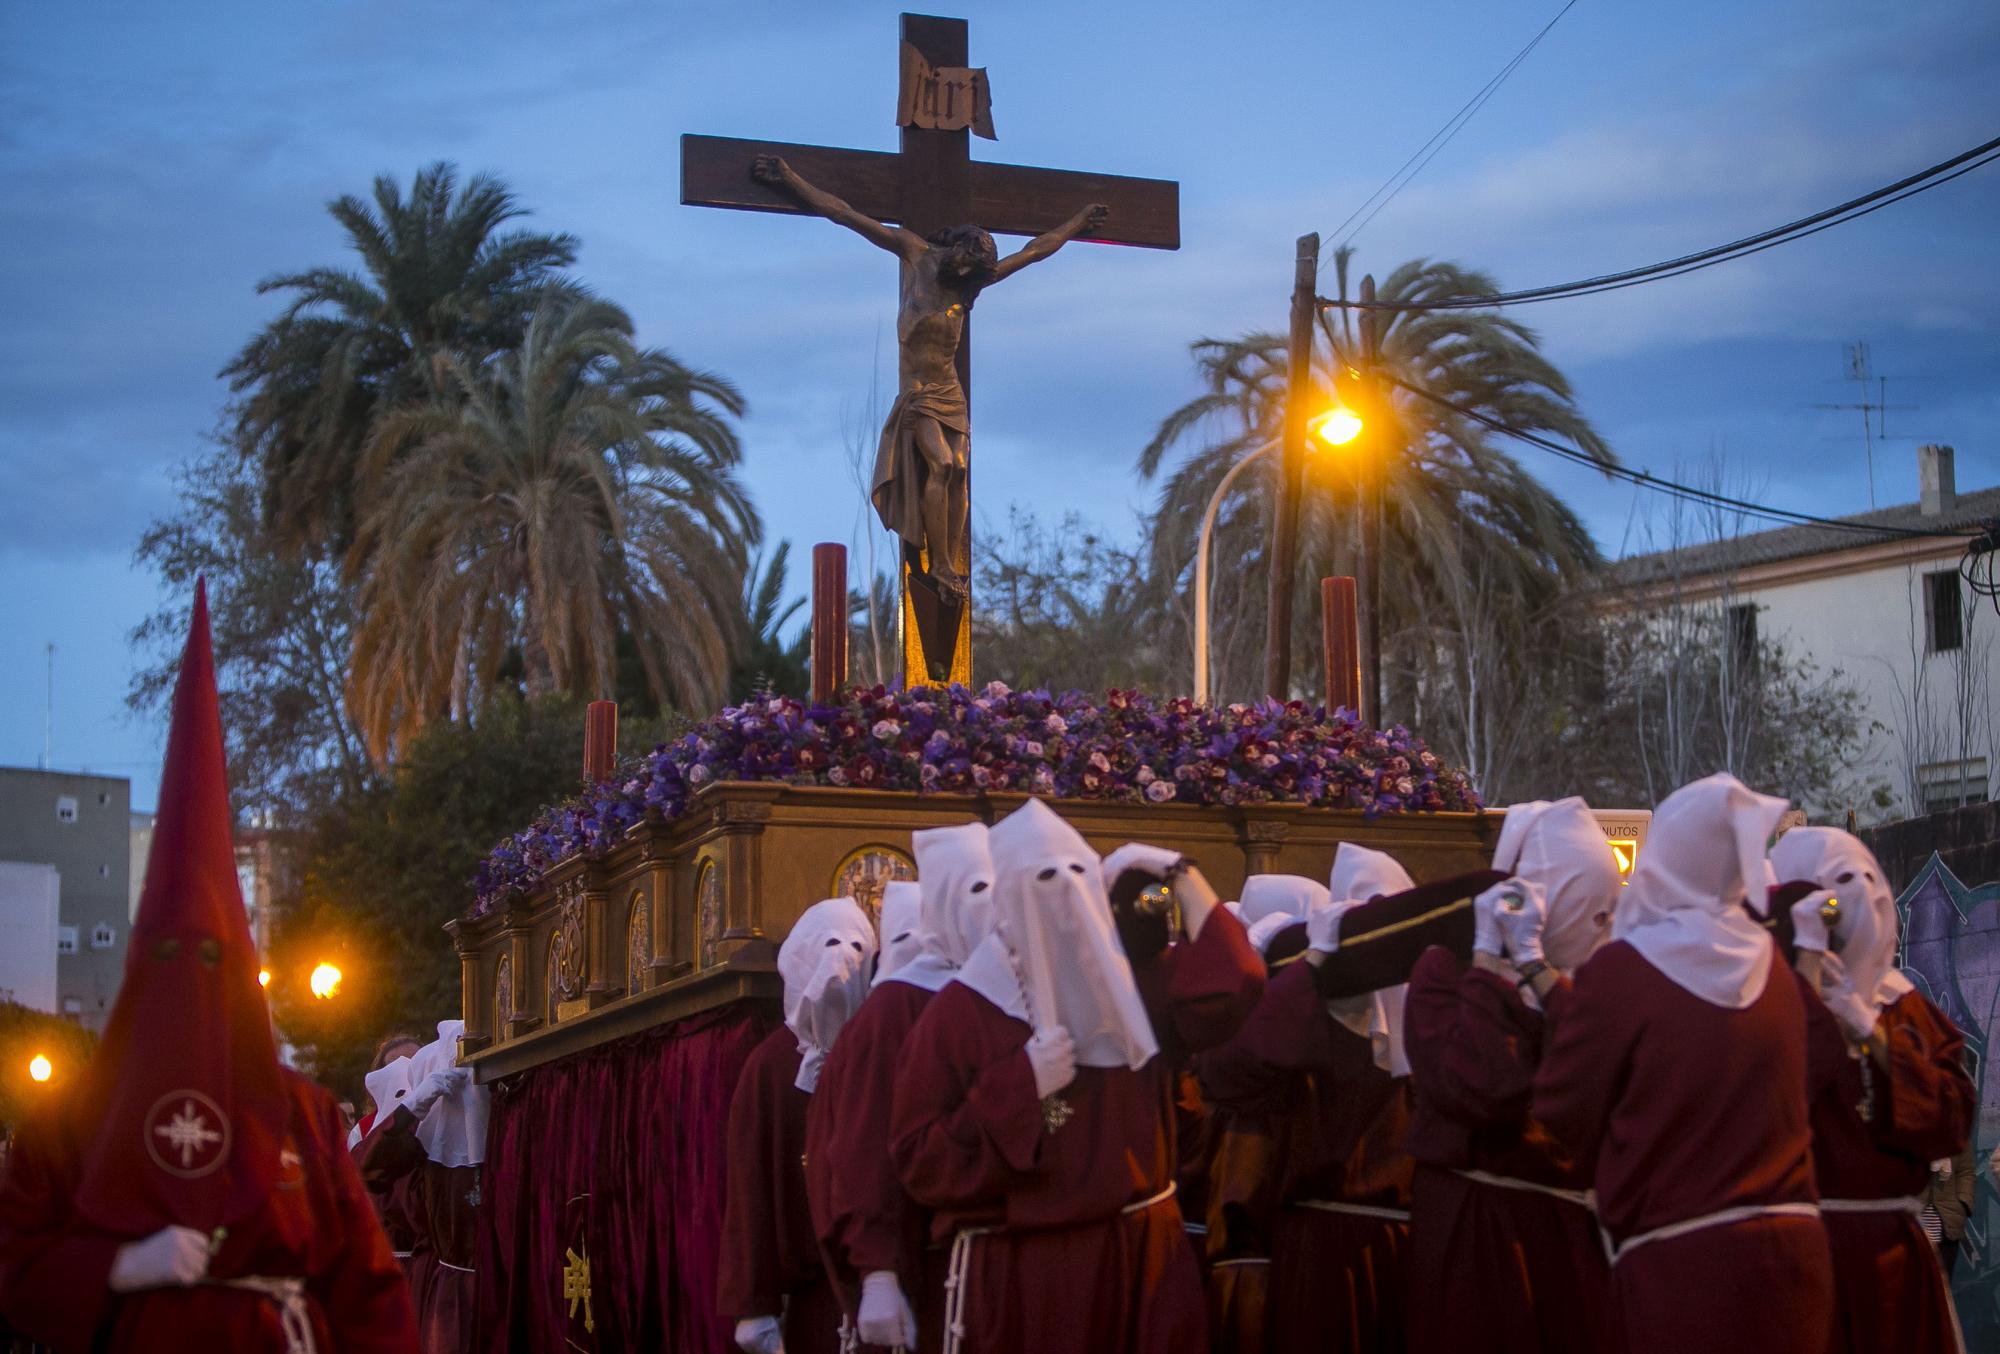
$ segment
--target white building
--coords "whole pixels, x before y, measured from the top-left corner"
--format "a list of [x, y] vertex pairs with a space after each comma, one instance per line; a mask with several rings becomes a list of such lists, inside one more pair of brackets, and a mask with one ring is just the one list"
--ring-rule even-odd
[[58, 939], [60, 923], [60, 876], [54, 865], [0, 860], [0, 1000], [51, 1013], [57, 1010]]
[[1969, 533], [2000, 517], [2000, 487], [1957, 495], [1952, 448], [1925, 445], [1917, 451], [1918, 501], [1840, 519], [1857, 525], [1890, 528], [1900, 534], [1874, 534], [1817, 526], [1786, 527], [1628, 559], [1614, 566], [1624, 605], [1694, 604], [1723, 607], [1732, 649], [1753, 654], [1761, 637], [1780, 641], [1789, 656], [1810, 658], [1822, 672], [1835, 670], [1860, 690], [1871, 730], [1859, 774], [1886, 787], [1893, 804], [1887, 812], [1855, 804], [1859, 818], [1902, 817], [1989, 799], [1996, 756], [1992, 663], [2000, 622], [1992, 601], [1973, 594], [1961, 573]]

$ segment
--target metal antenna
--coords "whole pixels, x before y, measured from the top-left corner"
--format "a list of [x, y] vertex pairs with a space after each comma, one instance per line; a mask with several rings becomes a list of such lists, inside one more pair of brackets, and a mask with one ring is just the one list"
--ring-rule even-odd
[[[1886, 413], [1891, 407], [1886, 402], [1886, 377], [1877, 376], [1872, 370], [1869, 349], [1865, 340], [1845, 344], [1847, 374], [1843, 379], [1855, 382], [1859, 388], [1859, 402], [1812, 404], [1813, 408], [1837, 410], [1860, 410], [1862, 417], [1870, 506], [1871, 511], [1878, 506], [1873, 461], [1874, 442], [1887, 440]], [[1892, 406], [1900, 410], [1915, 410], [1915, 405]]]
[[44, 741], [40, 769], [46, 771], [50, 769], [52, 761], [52, 724], [54, 669], [56, 645], [49, 641], [46, 645], [46, 667]]

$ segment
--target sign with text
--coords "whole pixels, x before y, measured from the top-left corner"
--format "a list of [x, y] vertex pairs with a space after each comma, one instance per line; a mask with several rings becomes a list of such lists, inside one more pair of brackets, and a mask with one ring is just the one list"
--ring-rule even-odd
[[990, 86], [985, 68], [934, 66], [909, 42], [901, 45], [901, 67], [897, 125], [930, 130], [956, 131], [969, 129], [975, 134], [989, 140], [997, 140], [991, 117]]

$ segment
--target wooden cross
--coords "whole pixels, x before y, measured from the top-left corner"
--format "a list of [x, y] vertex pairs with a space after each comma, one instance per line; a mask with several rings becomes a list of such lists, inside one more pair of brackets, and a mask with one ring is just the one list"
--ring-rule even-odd
[[[969, 155], [969, 131], [976, 117], [964, 107], [956, 130], [913, 125], [937, 118], [917, 116], [900, 128], [900, 151], [893, 153], [694, 135], [683, 135], [681, 198], [683, 204], [803, 215], [801, 204], [778, 188], [752, 179], [750, 165], [759, 156], [781, 156], [800, 176], [879, 221], [901, 225], [921, 235], [973, 223], [995, 234], [1034, 236], [1056, 228], [1086, 203], [1102, 203], [1110, 209], [1104, 225], [1087, 238], [1092, 241], [1173, 250], [1179, 247], [1178, 185], [1173, 182], [975, 161]], [[978, 121], [985, 125], [983, 72], [968, 72], [968, 26], [964, 20], [907, 14], [901, 16], [905, 110], [912, 104], [908, 83], [913, 64], [941, 75], [956, 71], [976, 78], [952, 86], [959, 90], [979, 89]], [[905, 679], [912, 682], [944, 672], [936, 652], [918, 664], [923, 650], [911, 646], [914, 615], [905, 587]], [[961, 615], [948, 669], [951, 680], [970, 682], [969, 610]], [[970, 396], [970, 326], [956, 354], [960, 381]]]

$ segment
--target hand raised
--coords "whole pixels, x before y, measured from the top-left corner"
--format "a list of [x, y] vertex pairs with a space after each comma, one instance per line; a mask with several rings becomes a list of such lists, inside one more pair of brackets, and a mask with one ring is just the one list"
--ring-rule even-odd
[[1085, 208], [1085, 219], [1081, 234], [1087, 236], [1095, 234], [1103, 228], [1108, 221], [1110, 210], [1105, 204], [1091, 204]]
[[753, 158], [750, 171], [753, 180], [775, 186], [783, 186], [791, 171], [788, 164], [782, 157], [771, 155], [759, 155]]

